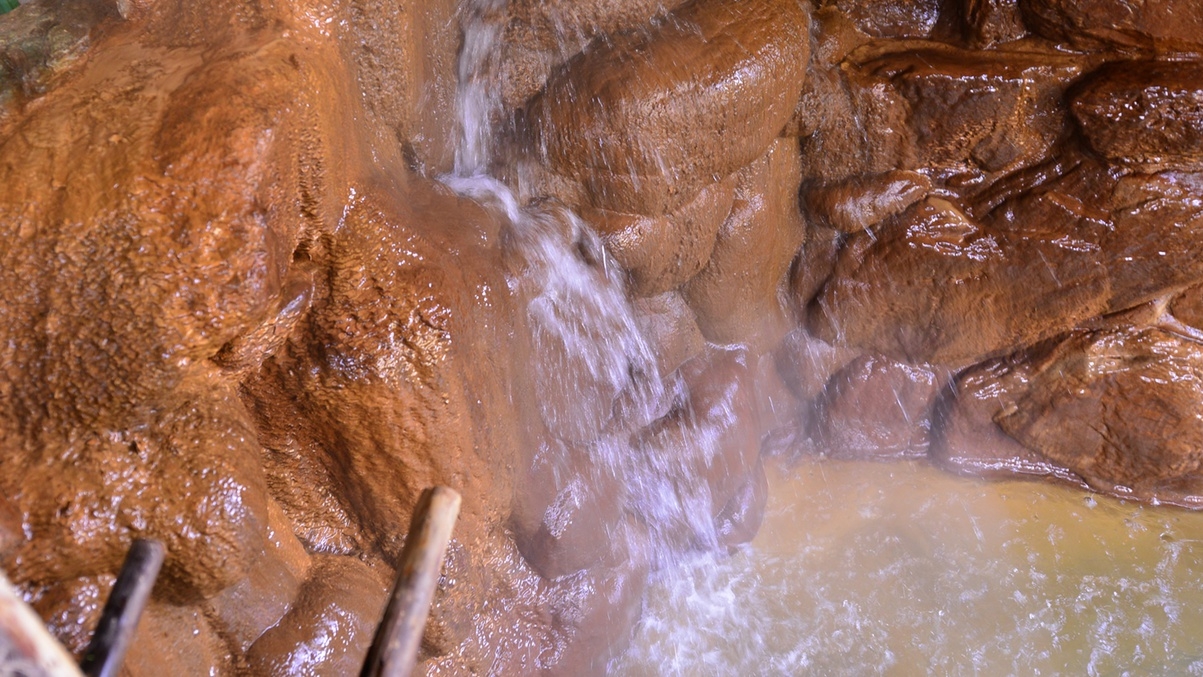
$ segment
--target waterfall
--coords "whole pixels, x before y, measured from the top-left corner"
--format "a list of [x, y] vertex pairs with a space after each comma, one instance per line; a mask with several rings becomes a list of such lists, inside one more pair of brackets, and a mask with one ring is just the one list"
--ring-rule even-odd
[[682, 403], [684, 394], [679, 376], [659, 377], [653, 353], [641, 332], [624, 288], [623, 274], [588, 223], [563, 205], [543, 199], [522, 204], [512, 188], [489, 173], [500, 122], [505, 113], [496, 79], [505, 7], [503, 0], [469, 0], [462, 8], [464, 42], [459, 61], [458, 121], [459, 133], [454, 173], [440, 178], [448, 187], [494, 210], [503, 222], [507, 244], [523, 262], [520, 271], [511, 271], [509, 283], [527, 302], [525, 318], [534, 355], [533, 366], [540, 413], [549, 430], [559, 439], [589, 450], [584, 476], [587, 484], [618, 486], [626, 512], [640, 517], [645, 529], [615, 529], [608, 537], [623, 539], [629, 556], [662, 568], [680, 562], [685, 552], [714, 551], [719, 541], [712, 515], [710, 492], [703, 480], [690, 476], [691, 468], [708, 467], [717, 450], [717, 429], [735, 415], [730, 410], [701, 424], [686, 413], [681, 433], [660, 444], [632, 447], [631, 436]]

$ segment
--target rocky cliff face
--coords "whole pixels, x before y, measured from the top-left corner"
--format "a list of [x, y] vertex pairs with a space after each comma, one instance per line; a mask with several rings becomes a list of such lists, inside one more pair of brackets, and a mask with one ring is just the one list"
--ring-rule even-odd
[[[82, 650], [131, 538], [152, 535], [168, 544], [167, 566], [129, 658], [129, 673], [347, 674], [357, 669], [380, 613], [418, 491], [436, 482], [460, 489], [466, 501], [422, 650], [428, 674], [596, 674], [628, 635], [656, 552], [733, 545], [755, 534], [766, 491], [760, 451], [878, 458], [925, 457], [959, 472], [1048, 476], [1139, 499], [1197, 506], [1203, 493], [1199, 448], [1203, 326], [1203, 94], [1195, 3], [1025, 0], [762, 0], [489, 2], [208, 2], [40, 0], [0, 18], [0, 531], [0, 563], [68, 647]], [[613, 332], [638, 332], [651, 354], [605, 378], [541, 323], [560, 311], [540, 280], [556, 270], [500, 210], [479, 204], [434, 181], [456, 161], [456, 91], [471, 79], [489, 96], [487, 166], [569, 250], [589, 285], [625, 284], [633, 324], [585, 323], [579, 342], [603, 344]], [[641, 511], [633, 467], [657, 490], [701, 499], [700, 525]], [[651, 463], [616, 469], [600, 461], [602, 447]], [[487, 54], [468, 54], [467, 29], [493, 36]], [[635, 393], [648, 382], [664, 390], [656, 399]]]

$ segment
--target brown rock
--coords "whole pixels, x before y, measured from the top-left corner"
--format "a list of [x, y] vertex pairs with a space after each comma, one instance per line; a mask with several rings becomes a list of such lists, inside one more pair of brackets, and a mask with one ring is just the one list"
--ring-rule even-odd
[[1014, 473], [1050, 476], [1126, 497], [1196, 506], [1203, 500], [1197, 437], [1203, 432], [1197, 417], [1202, 354], [1196, 345], [1154, 327], [1076, 333], [1025, 352], [978, 366], [957, 378], [956, 395], [937, 448], [939, 458], [960, 468], [995, 475]]
[[1021, 221], [1053, 232], [1024, 232], [1006, 231], [975, 223], [949, 202], [930, 197], [910, 209], [882, 233], [852, 236], [871, 240], [861, 253], [860, 247], [848, 246], [827, 284], [811, 306], [807, 322], [817, 337], [827, 342], [879, 352], [904, 362], [966, 365], [1067, 330], [1079, 322], [1104, 311], [1111, 295], [1108, 277], [1091, 253], [1098, 247], [1080, 244], [1100, 236], [1087, 225], [1072, 231], [1058, 222]]
[[657, 217], [622, 214], [601, 210], [586, 209], [581, 215], [600, 232], [608, 252], [627, 270], [630, 293], [638, 297], [653, 296], [677, 288], [694, 276], [706, 265], [714, 248], [717, 234], [731, 210], [735, 193], [735, 176], [702, 189], [692, 201], [669, 214]]
[[73, 62], [85, 54], [109, 23], [119, 19], [118, 2], [92, 2], [88, 0], [50, 0], [37, 3], [30, 3], [20, 12], [8, 15], [0, 26], [0, 53], [3, 57], [4, 66], [0, 73], [0, 121], [19, 111], [23, 103], [46, 92], [54, 76], [70, 68]]
[[[1203, 223], [1191, 199], [1201, 185], [1197, 174], [1168, 172], [1117, 177], [1097, 163], [1078, 161], [1055, 170], [1063, 174], [1046, 176], [1044, 167], [1029, 171], [1037, 182], [1004, 199], [978, 223], [944, 200], [930, 198], [883, 227], [878, 235], [853, 236], [842, 250], [836, 270], [808, 311], [808, 322], [819, 338], [890, 355], [903, 361], [926, 361], [961, 366], [1032, 344], [1072, 328], [1096, 315], [1123, 311], [1180, 290], [1201, 279], [1199, 240], [1194, 234]], [[860, 318], [851, 324], [836, 317]]]
[[796, 398], [807, 404], [814, 402], [822, 393], [831, 377], [860, 354], [856, 350], [827, 343], [808, 334], [805, 329], [797, 329], [788, 334], [774, 353], [775, 362], [779, 373]]
[[816, 226], [815, 219], [807, 220], [807, 232], [803, 245], [791, 266], [789, 282], [789, 297], [792, 302], [791, 306], [794, 316], [804, 323], [806, 316], [808, 305], [821, 288], [835, 268], [844, 237], [842, 233], [833, 229]]
[[1075, 92], [1071, 106], [1074, 115], [1093, 149], [1110, 160], [1149, 169], [1172, 167], [1203, 170], [1203, 65], [1195, 62], [1121, 62], [1107, 65], [1089, 77], [1081, 88]]
[[194, 607], [176, 606], [152, 600], [141, 617], [122, 666], [123, 672], [134, 677], [157, 677], [162, 675], [164, 661], [169, 661], [182, 674], [227, 674], [233, 671], [231, 650], [213, 629], [201, 611]]
[[809, 46], [807, 5], [793, 0], [756, 0], [732, 5], [718, 0], [694, 0], [645, 30], [622, 33], [593, 43], [550, 77], [545, 90], [528, 105], [525, 115], [529, 143], [545, 164], [584, 183], [592, 206], [617, 211], [658, 216], [692, 200], [699, 190], [761, 156], [789, 118], [804, 78]]
[[697, 316], [703, 335], [717, 343], [752, 342], [763, 348], [773, 346], [787, 330], [781, 292], [792, 259], [803, 242], [805, 231], [798, 200], [799, 162], [794, 139], [783, 138], [774, 143], [767, 154], [744, 171], [740, 177], [731, 214], [720, 230], [715, 248], [705, 268], [683, 288], [683, 294]]
[[361, 96], [366, 113], [374, 118], [374, 153], [399, 154], [402, 162], [431, 177], [452, 169], [455, 136], [456, 66], [461, 42], [458, 29], [459, 4], [453, 0], [357, 0], [341, 7], [333, 5], [315, 6], [302, 3], [281, 3], [296, 13], [298, 26], [312, 30], [316, 26], [319, 39], [329, 36], [334, 25], [343, 33], [349, 61], [353, 62], [356, 93]]
[[596, 565], [611, 555], [621, 555], [621, 549], [616, 550], [609, 537], [617, 528], [625, 503], [625, 492], [620, 479], [595, 461], [598, 451], [589, 448], [567, 449], [558, 446], [544, 445], [531, 459], [528, 469], [516, 479], [514, 508], [510, 520], [518, 548], [528, 563], [546, 579], [556, 579]]
[[835, 183], [866, 174], [879, 174], [900, 169], [917, 168], [914, 133], [909, 123], [910, 112], [908, 103], [886, 78], [853, 66], [846, 67], [838, 63], [825, 68], [814, 67], [810, 73], [798, 107], [787, 131], [805, 136], [801, 143], [803, 181], [815, 184]]
[[1019, 6], [1019, 0], [963, 0], [962, 5], [963, 17], [969, 40], [975, 47], [987, 48], [995, 45], [1020, 39], [1028, 34], [1022, 18]]
[[559, 629], [568, 640], [562, 649], [540, 657], [539, 663], [545, 674], [562, 675], [605, 676], [608, 661], [623, 650], [629, 641], [630, 633], [641, 613], [643, 596], [647, 578], [646, 569], [639, 567], [587, 571], [556, 581], [549, 597], [549, 611], [560, 620]]
[[277, 624], [293, 604], [308, 573], [310, 558], [292, 533], [290, 525], [279, 506], [272, 504], [268, 507], [269, 525], [266, 551], [255, 558], [241, 579], [205, 602], [206, 615], [222, 637], [240, 653], [247, 651], [263, 633]]
[[[680, 503], [690, 509], [697, 509], [695, 502], [702, 501], [710, 511], [710, 516], [718, 515], [747, 479], [758, 461], [761, 435], [747, 351], [743, 349], [715, 349], [686, 363], [680, 370], [687, 389], [687, 398], [683, 405], [635, 436], [631, 442], [636, 453], [651, 459], [659, 459], [670, 468], [680, 468], [679, 476], [697, 478], [704, 483], [701, 487], [676, 481], [676, 471], [666, 478], [680, 495]], [[695, 532], [685, 536], [676, 533], [675, 525], [649, 525], [677, 537], [707, 538], [710, 534], [698, 533], [694, 525], [686, 526]], [[697, 515], [681, 515], [695, 520]]]
[[[1054, 143], [1065, 134], [1068, 114], [1062, 101], [1065, 89], [1083, 72], [1081, 60], [1055, 52], [1035, 53], [1028, 51], [971, 51], [935, 44], [927, 48], [898, 50], [892, 47], [869, 46], [851, 57], [876, 76], [889, 78], [909, 106], [909, 123], [916, 140], [917, 160], [920, 166], [947, 167], [969, 162], [987, 172], [1004, 172], [1037, 164], [1046, 159]], [[897, 50], [881, 54], [882, 49]]]
[[668, 292], [654, 297], [637, 299], [633, 303], [633, 309], [642, 334], [647, 340], [655, 355], [661, 379], [667, 377], [688, 360], [701, 353], [705, 347], [705, 341], [698, 327], [692, 311], [678, 292]]
[[924, 38], [929, 36], [935, 27], [940, 15], [940, 0], [835, 0], [834, 6], [855, 23], [860, 30], [874, 38]]
[[1052, 40], [1069, 42], [1076, 48], [1088, 50], [1111, 49], [1149, 54], [1197, 53], [1203, 43], [1203, 7], [1193, 0], [1162, 0], [1158, 2], [1145, 2], [1141, 0], [1019, 0], [1026, 24], [1035, 32]]
[[958, 376], [936, 403], [929, 456], [938, 466], [960, 474], [995, 479], [1006, 479], [1018, 476], [1047, 477], [1084, 486], [1083, 482], [1071, 472], [1027, 448], [1004, 432], [993, 418], [1005, 405], [1012, 392], [1021, 392], [1027, 382], [1028, 372], [1020, 366], [1028, 353], [1024, 352], [975, 365]]
[[1173, 298], [1169, 305], [1168, 309], [1174, 318], [1197, 330], [1203, 331], [1203, 284], [1189, 288]]
[[[24, 595], [30, 606], [45, 623], [51, 634], [61, 642], [68, 651], [80, 658], [88, 645], [99, 621], [108, 593], [116, 576], [107, 574], [62, 580], [43, 586], [36, 586]], [[10, 641], [6, 635], [5, 642]]]
[[805, 204], [816, 225], [848, 233], [860, 232], [902, 211], [927, 195], [931, 188], [931, 181], [925, 176], [916, 172], [899, 170], [881, 174], [861, 176], [833, 184], [808, 188], [803, 191]]
[[745, 483], [728, 502], [715, 518], [717, 532], [720, 546], [730, 548], [751, 541], [759, 530], [763, 518], [768, 496], [768, 484], [763, 462], [760, 462], [753, 470]]
[[320, 556], [315, 559], [310, 575], [284, 617], [257, 640], [247, 653], [247, 661], [254, 674], [284, 674], [337, 675], [355, 674], [362, 666], [388, 598], [389, 590], [368, 566], [353, 557], [337, 556]]
[[754, 386], [758, 416], [762, 426], [767, 430], [774, 429], [790, 425], [797, 421], [800, 415], [800, 402], [779, 372], [774, 352], [768, 352], [755, 356], [752, 367], [753, 375], [752, 382]]
[[[169, 408], [143, 422], [141, 430], [111, 432], [104, 436], [79, 434], [69, 444], [47, 436], [47, 451], [59, 448], [70, 461], [66, 468], [39, 453], [6, 453], [2, 477], [21, 484], [10, 488], [20, 507], [25, 532], [33, 536], [11, 552], [4, 566], [16, 580], [48, 581], [119, 570], [132, 536], [143, 535], [163, 540], [169, 553], [161, 574], [167, 596], [177, 601], [197, 602], [237, 582], [267, 545], [267, 497], [251, 422], [233, 394], [221, 382], [209, 382], [209, 393], [180, 391]], [[169, 495], [155, 487], [172, 487]]]
[[864, 356], [852, 361], [830, 379], [819, 402], [811, 434], [820, 448], [829, 455], [841, 458], [867, 458], [882, 459], [920, 457], [927, 453], [930, 440], [931, 408], [940, 384], [936, 374], [929, 368], [905, 364], [874, 356]]
[[1166, 499], [1179, 502], [1184, 480], [1191, 480], [1190, 494], [1203, 490], [1198, 478], [1203, 455], [1203, 423], [1197, 414], [1203, 402], [1203, 351], [1195, 344], [1156, 329], [1135, 329], [1119, 332], [1100, 332], [1070, 337], [1044, 359], [1031, 365], [1032, 373], [1026, 390], [1011, 393], [1012, 401], [994, 416], [1000, 427], [1029, 448], [1080, 475], [1093, 486], [1122, 495], [1133, 493], [1148, 499], [1164, 491]]
[[645, 24], [674, 4], [656, 0], [588, 0], [583, 2], [568, 0], [517, 0], [506, 4], [507, 15], [502, 34], [502, 46], [496, 59], [502, 99], [508, 109], [518, 109], [542, 88], [553, 67], [563, 62], [584, 48], [590, 40], [598, 36], [636, 29]]
[[1111, 279], [1112, 293], [1108, 310], [1113, 312], [1131, 308], [1168, 293], [1176, 292], [1203, 279], [1203, 214], [1199, 210], [1197, 200], [1203, 188], [1203, 174], [1170, 171], [1151, 175], [1133, 174], [1120, 178], [1103, 205], [1110, 210], [1112, 226], [1099, 241], [1103, 262]]

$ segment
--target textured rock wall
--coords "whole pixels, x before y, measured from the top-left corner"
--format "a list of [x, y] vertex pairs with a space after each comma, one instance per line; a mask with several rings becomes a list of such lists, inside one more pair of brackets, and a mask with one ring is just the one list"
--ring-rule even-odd
[[[128, 661], [130, 673], [348, 674], [364, 656], [418, 491], [435, 482], [460, 488], [466, 501], [422, 650], [429, 674], [597, 674], [634, 624], [653, 556], [616, 546], [615, 533], [651, 532], [675, 548], [730, 546], [754, 535], [766, 492], [761, 451], [878, 458], [927, 457], [958, 472], [1052, 477], [1139, 499], [1198, 504], [1203, 323], [1202, 225], [1203, 97], [1195, 3], [1094, 0], [589, 1], [482, 3], [472, 15], [447, 2], [88, 2], [41, 0], [0, 20], [0, 495], [0, 564], [71, 650], [83, 649], [129, 540], [146, 534], [166, 541], [169, 561]], [[481, 74], [498, 98], [493, 171], [552, 220], [568, 206], [592, 229], [568, 234], [599, 281], [617, 265], [669, 396], [661, 409], [639, 420], [622, 389], [567, 373], [550, 399], [533, 397], [561, 363], [527, 341], [521, 239], [490, 211], [431, 180], [454, 162], [456, 62], [465, 20], [497, 26], [496, 53]], [[632, 510], [623, 486], [598, 468], [590, 445], [618, 435], [642, 458], [679, 458], [675, 487], [704, 489], [717, 545]], [[583, 419], [564, 418], [548, 401], [592, 407]]]

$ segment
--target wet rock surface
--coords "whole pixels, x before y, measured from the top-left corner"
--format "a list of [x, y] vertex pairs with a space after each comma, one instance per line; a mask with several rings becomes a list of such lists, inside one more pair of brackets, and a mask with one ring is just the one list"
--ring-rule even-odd
[[166, 542], [169, 559], [128, 663], [131, 674], [160, 674], [166, 665], [215, 674], [343, 674], [356, 671], [377, 621], [418, 492], [433, 483], [456, 487], [466, 498], [422, 646], [425, 674], [602, 674], [638, 619], [646, 577], [684, 552], [737, 547], [756, 533], [767, 496], [763, 451], [865, 458], [925, 457], [957, 473], [1046, 477], [1138, 499], [1199, 507], [1203, 392], [1203, 137], [1197, 5], [1184, 0], [746, 1], [377, 2], [173, 5], [42, 0], [0, 17], [0, 369], [0, 565], [70, 650], [82, 650], [130, 540], [146, 535]]

